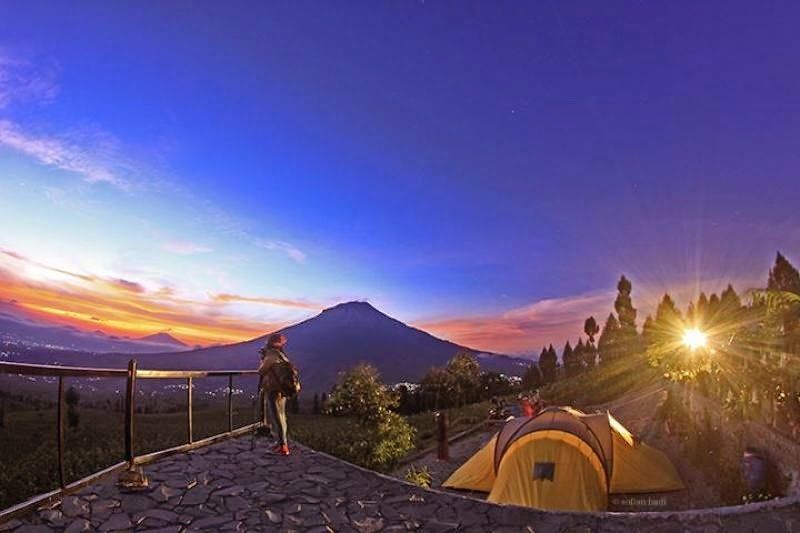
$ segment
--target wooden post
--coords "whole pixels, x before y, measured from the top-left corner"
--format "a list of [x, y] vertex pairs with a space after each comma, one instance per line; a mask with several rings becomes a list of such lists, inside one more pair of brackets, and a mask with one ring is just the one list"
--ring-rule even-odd
[[135, 360], [129, 360], [126, 393], [125, 430], [125, 460], [129, 462], [130, 466], [133, 467], [134, 461], [134, 428], [135, 406], [135, 395], [136, 373], [137, 364]]
[[231, 432], [233, 431], [233, 413], [232, 404], [233, 382], [233, 374], [229, 375], [228, 386], [227, 411], [228, 409], [228, 431]]
[[440, 412], [436, 415], [438, 426], [438, 459], [444, 461], [449, 461], [448, 432], [449, 421], [448, 420], [448, 416], [446, 412]]
[[188, 442], [189, 444], [193, 443], [192, 413], [192, 377], [188, 377], [187, 380], [188, 389], [187, 390], [187, 426]]
[[63, 376], [59, 376], [58, 381], [57, 421], [57, 435], [58, 457], [59, 480], [61, 489], [65, 487], [64, 443], [64, 412], [65, 398], [64, 391]]

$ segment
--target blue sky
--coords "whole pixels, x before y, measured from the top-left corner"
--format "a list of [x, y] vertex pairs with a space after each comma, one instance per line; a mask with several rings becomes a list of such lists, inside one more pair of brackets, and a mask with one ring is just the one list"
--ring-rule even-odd
[[[194, 340], [229, 340], [301, 318], [340, 300], [365, 298], [396, 317], [482, 348], [524, 352], [577, 335], [585, 315], [610, 311], [616, 279], [624, 272], [634, 280], [634, 301], [646, 310], [665, 289], [685, 297], [699, 289], [716, 290], [731, 280], [742, 290], [762, 281], [777, 249], [800, 261], [799, 215], [800, 41], [796, 31], [800, 8], [789, 1], [763, 6], [742, 2], [608, 3], [314, 2], [170, 2], [155, 9], [133, 2], [64, 4], [0, 2], [0, 226], [0, 248], [26, 258], [27, 268], [9, 254], [1, 265], [18, 285], [32, 276], [41, 292], [60, 281], [54, 269], [140, 283], [148, 302], [171, 309], [189, 302], [194, 317], [227, 331], [203, 338], [171, 321], [162, 325]], [[109, 328], [125, 329], [109, 307]], [[69, 286], [75, 298], [92, 287]], [[159, 325], [145, 320], [140, 330]]]

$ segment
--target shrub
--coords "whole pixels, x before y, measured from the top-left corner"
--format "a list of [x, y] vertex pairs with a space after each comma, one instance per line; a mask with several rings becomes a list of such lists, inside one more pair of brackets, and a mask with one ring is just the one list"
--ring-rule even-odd
[[413, 466], [406, 471], [405, 478], [406, 481], [415, 485], [425, 488], [430, 488], [432, 480], [432, 477], [427, 467], [423, 466], [418, 469]]

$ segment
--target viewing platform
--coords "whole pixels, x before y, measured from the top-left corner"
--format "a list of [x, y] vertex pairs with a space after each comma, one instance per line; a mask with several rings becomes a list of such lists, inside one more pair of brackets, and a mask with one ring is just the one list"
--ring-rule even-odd
[[161, 459], [144, 467], [150, 486], [138, 491], [122, 491], [113, 475], [35, 511], [0, 524], [0, 531], [28, 532], [61, 531], [226, 531], [335, 532], [420, 531], [508, 532], [671, 531], [796, 531], [800, 524], [800, 501], [787, 499], [739, 507], [670, 513], [553, 513], [524, 508], [496, 505], [461, 495], [425, 489], [350, 464], [296, 444], [288, 457], [269, 454], [267, 440], [257, 439], [253, 449], [251, 436], [241, 436]]

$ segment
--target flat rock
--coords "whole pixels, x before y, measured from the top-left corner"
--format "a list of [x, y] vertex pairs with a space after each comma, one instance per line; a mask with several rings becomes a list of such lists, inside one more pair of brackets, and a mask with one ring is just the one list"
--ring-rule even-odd
[[113, 531], [129, 529], [133, 527], [133, 524], [127, 514], [121, 513], [111, 515], [107, 520], [102, 523], [98, 529], [101, 531]]
[[89, 503], [76, 496], [65, 496], [61, 503], [61, 510], [64, 515], [71, 518], [83, 515], [89, 516]]

